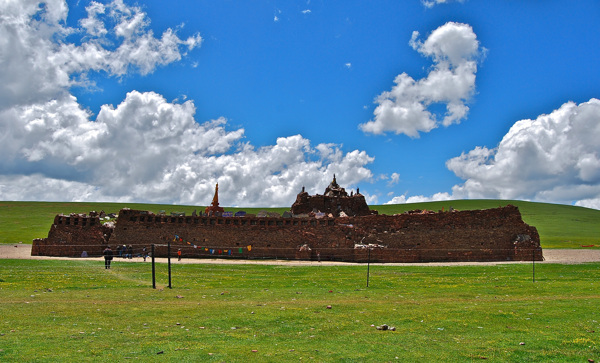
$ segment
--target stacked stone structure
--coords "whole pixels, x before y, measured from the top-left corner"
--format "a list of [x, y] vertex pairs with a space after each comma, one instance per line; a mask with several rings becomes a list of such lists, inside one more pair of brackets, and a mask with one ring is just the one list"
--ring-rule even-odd
[[32, 255], [37, 256], [49, 256], [80, 257], [85, 250], [89, 256], [97, 255], [101, 255], [111, 236], [114, 226], [113, 224], [101, 224], [100, 219], [98, 214], [91, 211], [89, 215], [84, 214], [56, 215], [47, 238], [35, 239], [32, 245]]
[[[168, 243], [173, 250], [181, 248], [185, 257], [268, 258], [368, 262], [500, 261], [543, 259], [538, 233], [535, 227], [525, 224], [517, 207], [511, 206], [485, 210], [453, 211], [434, 213], [407, 213], [390, 216], [366, 213], [359, 202], [344, 204], [346, 200], [360, 201], [355, 195], [349, 196], [336, 184], [335, 177], [323, 196], [305, 196], [303, 190], [298, 196], [292, 217], [225, 216], [211, 213], [190, 216], [155, 214], [151, 212], [125, 209], [121, 210], [112, 234], [103, 233], [97, 226], [82, 228], [81, 221], [75, 226], [56, 219], [47, 239], [34, 241], [33, 255], [79, 255], [82, 249], [99, 253], [105, 245], [133, 245], [135, 252], [155, 244], [157, 256], [166, 256]], [[307, 206], [325, 213], [325, 217], [307, 217], [303, 212]], [[334, 213], [341, 210], [348, 216], [337, 217]]]
[[448, 261], [499, 261], [543, 259], [537, 230], [523, 222], [517, 208], [512, 205], [495, 209], [424, 214], [376, 215], [357, 217], [329, 218], [281, 218], [197, 216], [193, 217], [162, 217], [140, 211], [122, 210], [110, 243], [145, 245], [158, 244], [157, 255], [166, 255], [166, 243], [171, 242], [173, 248], [184, 248], [184, 255], [191, 257], [203, 257], [225, 256], [250, 258], [313, 259], [364, 262], [421, 262]]
[[343, 213], [347, 216], [363, 216], [372, 214], [376, 212], [370, 210], [363, 195], [357, 190], [357, 194], [348, 195], [344, 188], [339, 186], [334, 175], [333, 180], [326, 189], [323, 195], [316, 195], [312, 196], [307, 193], [303, 187], [302, 192], [298, 194], [296, 200], [291, 208], [291, 212], [296, 215], [317, 212], [331, 214], [336, 217]]

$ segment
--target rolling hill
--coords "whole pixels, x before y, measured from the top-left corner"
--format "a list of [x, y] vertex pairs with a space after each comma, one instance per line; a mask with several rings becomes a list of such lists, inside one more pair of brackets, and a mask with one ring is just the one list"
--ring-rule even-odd
[[[510, 204], [519, 207], [525, 222], [536, 227], [540, 233], [542, 248], [580, 248], [584, 245], [600, 246], [600, 210], [564, 205], [508, 200], [452, 200], [454, 201], [369, 206], [381, 214], [394, 214], [416, 209], [437, 211], [450, 209], [467, 210], [493, 208]], [[51, 202], [20, 202], [0, 201], [0, 243], [30, 243], [35, 238], [46, 237], [56, 214], [87, 213], [92, 210], [116, 213], [124, 207], [151, 211], [157, 213], [161, 210], [167, 212], [184, 212], [189, 215], [195, 210], [201, 211], [205, 208], [201, 206], [185, 206], [150, 204], [122, 203]], [[281, 213], [290, 208], [224, 208], [229, 211], [245, 210], [249, 213], [256, 213], [262, 209]]]

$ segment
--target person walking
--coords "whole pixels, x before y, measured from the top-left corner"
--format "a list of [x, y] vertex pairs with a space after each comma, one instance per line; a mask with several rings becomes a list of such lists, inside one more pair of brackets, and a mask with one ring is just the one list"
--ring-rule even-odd
[[148, 257], [147, 249], [146, 246], [144, 246], [142, 252], [144, 262], [145, 262], [147, 257]]
[[133, 249], [132, 245], [129, 245], [128, 249], [127, 250], [127, 254], [129, 259], [132, 259], [133, 255]]
[[177, 253], [178, 257], [178, 261], [181, 261], [182, 252], [181, 249], [178, 249]]
[[110, 247], [111, 246], [107, 246], [103, 253], [105, 261], [105, 269], [110, 269], [111, 262], [113, 258], [113, 252]]

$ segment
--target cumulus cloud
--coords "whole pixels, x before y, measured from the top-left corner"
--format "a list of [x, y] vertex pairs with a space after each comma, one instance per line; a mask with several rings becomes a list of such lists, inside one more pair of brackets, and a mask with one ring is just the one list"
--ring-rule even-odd
[[[480, 146], [447, 161], [446, 166], [465, 182], [454, 186], [451, 194], [445, 194], [450, 199], [514, 199], [573, 204], [586, 207], [600, 209], [600, 128], [600, 100], [592, 99], [579, 105], [569, 101], [549, 114], [540, 116], [533, 120], [529, 119], [519, 121], [514, 124], [495, 149]], [[409, 202], [421, 197], [403, 197], [394, 197], [391, 203]], [[442, 194], [430, 198], [422, 197], [426, 200], [434, 200]]]
[[[314, 189], [327, 184], [334, 173], [349, 186], [371, 178], [371, 171], [365, 167], [374, 160], [363, 151], [342, 152], [341, 146], [333, 144], [310, 145], [310, 141], [298, 135], [278, 139], [275, 145], [256, 148], [243, 140], [244, 129], [229, 130], [224, 117], [199, 124], [194, 117], [196, 109], [193, 101], [170, 102], [158, 93], [131, 91], [117, 106], [103, 105], [95, 119], [70, 92], [70, 88], [84, 81], [88, 72], [99, 72], [118, 77], [135, 72], [145, 75], [151, 73], [156, 67], [177, 61], [202, 42], [198, 34], [183, 40], [170, 28], [157, 39], [148, 28], [149, 20], [139, 7], [129, 6], [118, 0], [105, 4], [91, 2], [87, 9], [87, 17], [78, 22], [79, 28], [65, 27], [68, 10], [63, 1], [4, 2], [0, 4], [1, 28], [6, 37], [0, 38], [0, 80], [0, 107], [0, 200], [124, 201], [193, 204], [208, 204], [218, 181], [223, 205], [266, 206], [288, 206], [304, 185], [313, 193], [323, 191]], [[82, 36], [77, 42], [67, 42], [67, 34]]]
[[[414, 31], [409, 45], [424, 56], [432, 58], [435, 64], [426, 78], [415, 80], [404, 72], [396, 77], [391, 91], [386, 91], [379, 95], [374, 102], [378, 104], [374, 112], [375, 119], [358, 126], [366, 133], [381, 134], [388, 132], [407, 135], [414, 138], [419, 136], [419, 132], [428, 132], [442, 125], [447, 126], [458, 123], [466, 117], [469, 109], [467, 103], [475, 90], [475, 81], [477, 69], [477, 59], [483, 52], [475, 34], [469, 25], [449, 22], [433, 31], [424, 42], [419, 39], [419, 33]], [[435, 113], [430, 110], [431, 106], [444, 104], [446, 109], [445, 115], [440, 121]]]
[[600, 115], [600, 100], [593, 99], [578, 105], [572, 102], [566, 103], [548, 115], [542, 115], [534, 120], [521, 120], [514, 124], [495, 149], [478, 147], [447, 162], [447, 167], [458, 176], [465, 179], [465, 183], [454, 187], [453, 194], [470, 198], [528, 199], [542, 201], [568, 202], [577, 201], [578, 205], [592, 206], [600, 200]]
[[[65, 25], [69, 9], [62, 0], [40, 1], [3, 1], [0, 5], [1, 18], [0, 25], [0, 50], [4, 56], [0, 58], [0, 109], [21, 105], [47, 101], [65, 93], [68, 88], [77, 84], [85, 84], [88, 72], [104, 72], [114, 76], [121, 76], [132, 70], [145, 74], [151, 73], [157, 66], [165, 65], [181, 59], [182, 55], [200, 45], [202, 40], [198, 34], [181, 40], [173, 29], [168, 29], [158, 38], [147, 28], [149, 21], [145, 13], [138, 7], [130, 7], [117, 0], [105, 5], [93, 1], [86, 9], [88, 16], [80, 21], [80, 28], [70, 28]], [[77, 44], [66, 40], [67, 36], [79, 38]]]
[[[0, 193], [3, 199], [104, 200], [180, 203], [184, 204], [209, 203], [215, 183], [220, 183], [221, 200], [224, 205], [241, 204], [247, 206], [288, 206], [304, 185], [312, 189], [312, 193], [323, 192], [312, 187], [326, 185], [334, 173], [351, 186], [371, 177], [371, 171], [364, 167], [374, 160], [365, 153], [357, 150], [347, 153], [342, 152], [339, 146], [332, 144], [322, 144], [312, 147], [309, 141], [299, 135], [278, 139], [276, 144], [257, 149], [242, 141], [244, 129], [227, 131], [225, 118], [199, 124], [194, 120], [195, 106], [191, 100], [182, 104], [170, 103], [156, 93], [131, 91], [118, 107], [103, 106], [95, 121], [91, 123], [72, 95], [60, 102], [52, 101], [42, 107], [22, 111], [13, 125], [21, 127], [17, 133], [3, 133], [3, 145], [12, 141], [3, 151], [17, 150], [2, 165], [5, 175], [0, 178]], [[23, 165], [36, 169], [36, 173], [24, 175]], [[15, 139], [14, 134], [23, 135], [22, 139]]]

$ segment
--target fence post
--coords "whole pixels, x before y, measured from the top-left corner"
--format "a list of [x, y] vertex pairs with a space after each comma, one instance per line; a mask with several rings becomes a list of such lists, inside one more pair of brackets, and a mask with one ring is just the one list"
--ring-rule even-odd
[[168, 242], [168, 279], [169, 283], [168, 287], [171, 288], [172, 288], [171, 281], [171, 243], [169, 239]]
[[368, 248], [368, 261], [367, 278], [367, 282], [366, 286], [369, 287], [369, 283], [370, 269], [370, 264], [371, 252], [371, 248]]
[[535, 249], [532, 249], [532, 262], [533, 278], [533, 283], [535, 283]]
[[152, 283], [153, 289], [156, 289], [155, 269], [155, 246], [153, 243], [151, 247], [151, 251], [152, 257], [151, 255], [152, 261]]

